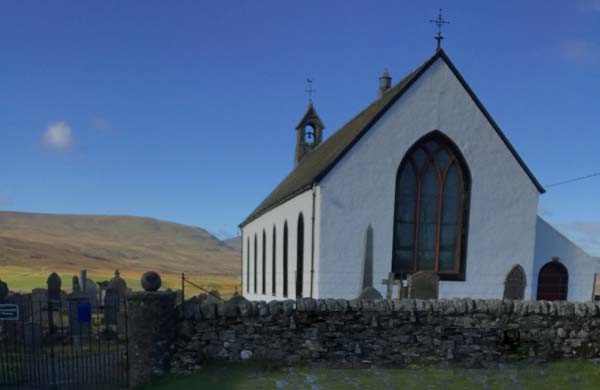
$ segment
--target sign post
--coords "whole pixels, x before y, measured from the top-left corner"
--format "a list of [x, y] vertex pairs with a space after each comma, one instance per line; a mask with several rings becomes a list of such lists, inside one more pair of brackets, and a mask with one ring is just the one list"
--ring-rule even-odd
[[19, 320], [19, 309], [17, 304], [0, 304], [0, 320], [3, 321], [15, 321]]

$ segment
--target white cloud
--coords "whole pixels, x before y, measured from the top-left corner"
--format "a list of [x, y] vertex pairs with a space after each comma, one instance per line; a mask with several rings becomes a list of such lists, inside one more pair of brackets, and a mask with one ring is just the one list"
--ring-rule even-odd
[[577, 64], [583, 65], [584, 64], [593, 64], [600, 63], [600, 44], [582, 39], [574, 39], [570, 40], [564, 40], [561, 44], [561, 52], [564, 58]]
[[73, 143], [73, 139], [71, 127], [64, 122], [56, 122], [58, 123], [53, 123], [48, 126], [45, 131], [42, 140], [43, 144], [47, 147], [56, 150], [65, 150], [69, 148]]

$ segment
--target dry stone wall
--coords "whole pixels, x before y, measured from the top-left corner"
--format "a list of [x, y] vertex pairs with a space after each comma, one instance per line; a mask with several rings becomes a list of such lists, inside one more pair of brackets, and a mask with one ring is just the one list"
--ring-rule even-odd
[[319, 300], [311, 299], [265, 302], [253, 302], [237, 297], [226, 303], [187, 301], [181, 310], [171, 364], [172, 372], [186, 372], [198, 367], [208, 359], [238, 360], [249, 357], [290, 364], [302, 362], [325, 364], [331, 366], [386, 365], [398, 366], [419, 361], [448, 362], [473, 367], [517, 359], [543, 360], [574, 357], [593, 358], [600, 356], [600, 305], [592, 302], [581, 303], [533, 301], [485, 300], [383, 300], [369, 301], [333, 299]]

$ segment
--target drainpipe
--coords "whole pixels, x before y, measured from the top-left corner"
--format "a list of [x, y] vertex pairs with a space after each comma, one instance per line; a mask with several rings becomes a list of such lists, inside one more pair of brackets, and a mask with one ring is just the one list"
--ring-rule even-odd
[[311, 259], [310, 282], [310, 297], [313, 298], [314, 271], [314, 249], [315, 243], [314, 245], [315, 239], [315, 210], [316, 188], [316, 183], [313, 183], [312, 190], [312, 207], [311, 230]]

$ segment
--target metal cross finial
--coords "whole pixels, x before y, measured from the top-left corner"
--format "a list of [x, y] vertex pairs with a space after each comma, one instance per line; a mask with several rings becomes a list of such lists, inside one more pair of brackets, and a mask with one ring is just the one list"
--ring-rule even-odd
[[315, 91], [317, 90], [313, 89], [312, 82], [313, 84], [313, 79], [309, 78], [306, 79], [307, 83], [307, 89], [304, 91], [308, 93], [309, 98], [309, 102], [313, 103], [312, 102], [312, 95], [317, 92]]
[[430, 23], [435, 23], [438, 28], [438, 32], [436, 36], [434, 37], [437, 41], [437, 49], [438, 51], [441, 47], [441, 42], [444, 38], [442, 35], [441, 31], [444, 24], [450, 24], [450, 22], [443, 19], [442, 14], [442, 10], [440, 7], [438, 17], [436, 20], [430, 20]]

